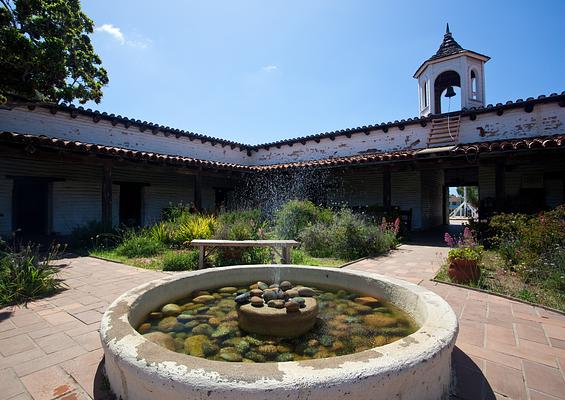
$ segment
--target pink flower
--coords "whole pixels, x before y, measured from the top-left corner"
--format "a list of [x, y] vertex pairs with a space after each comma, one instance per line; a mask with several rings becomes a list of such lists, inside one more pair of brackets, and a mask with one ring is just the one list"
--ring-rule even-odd
[[444, 235], [444, 240], [449, 247], [454, 247], [455, 243], [455, 241], [452, 236], [448, 233], [446, 232]]

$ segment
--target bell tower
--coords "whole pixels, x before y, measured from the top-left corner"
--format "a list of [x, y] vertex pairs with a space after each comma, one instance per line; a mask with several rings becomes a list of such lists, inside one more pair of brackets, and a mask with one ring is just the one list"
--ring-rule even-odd
[[[485, 90], [484, 65], [491, 57], [462, 48], [455, 40], [447, 24], [443, 40], [437, 52], [420, 66], [413, 77], [418, 79], [420, 117], [432, 114], [441, 114], [449, 111], [442, 109], [441, 104], [442, 95], [451, 98], [456, 96], [454, 88], [460, 88], [460, 108], [480, 107], [485, 105]], [[454, 109], [459, 109], [457, 104]]]

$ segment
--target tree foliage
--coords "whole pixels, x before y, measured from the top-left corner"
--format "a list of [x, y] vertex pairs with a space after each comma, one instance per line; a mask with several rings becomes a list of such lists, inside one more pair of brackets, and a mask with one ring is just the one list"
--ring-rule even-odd
[[94, 51], [89, 35], [93, 32], [93, 21], [81, 11], [80, 0], [0, 0], [0, 101], [10, 95], [15, 95], [31, 99], [58, 103], [59, 101], [70, 102], [77, 99], [81, 104], [93, 99], [97, 103], [102, 99], [102, 87], [108, 83], [107, 71], [101, 66], [101, 59]]
[[[479, 203], [479, 198], [478, 187], [476, 186], [468, 186], [467, 189], [467, 202], [476, 207], [478, 207]], [[463, 197], [464, 195], [464, 187], [457, 187], [457, 192], [459, 196]]]

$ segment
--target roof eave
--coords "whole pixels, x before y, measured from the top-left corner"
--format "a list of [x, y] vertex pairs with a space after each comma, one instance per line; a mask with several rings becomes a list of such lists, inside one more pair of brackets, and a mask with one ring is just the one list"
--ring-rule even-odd
[[413, 76], [417, 80], [427, 66], [443, 61], [456, 58], [464, 55], [468, 56], [472, 58], [476, 58], [485, 63], [490, 60], [490, 57], [470, 50], [466, 50], [456, 54], [451, 55], [430, 60], [430, 59], [426, 60], [417, 70]]

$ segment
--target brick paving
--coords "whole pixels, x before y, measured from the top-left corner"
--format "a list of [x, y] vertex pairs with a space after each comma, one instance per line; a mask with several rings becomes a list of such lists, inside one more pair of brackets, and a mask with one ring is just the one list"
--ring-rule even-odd
[[459, 319], [460, 329], [453, 358], [456, 381], [453, 399], [513, 399], [546, 400], [565, 399], [565, 315], [496, 296], [430, 281], [440, 267], [442, 260], [447, 254], [448, 249], [442, 246], [407, 244], [385, 257], [366, 259], [345, 268], [354, 270], [377, 273], [397, 277], [423, 286], [442, 296], [453, 308]]
[[[423, 245], [411, 244], [402, 246], [388, 256], [364, 260], [346, 267], [355, 270], [380, 273], [401, 278], [424, 286], [436, 292], [449, 302], [459, 318], [460, 331], [453, 357], [456, 379], [454, 399], [515, 399], [546, 400], [565, 399], [565, 316], [503, 298], [430, 281], [447, 252], [446, 248], [428, 243]], [[162, 277], [165, 273], [145, 270], [90, 258], [63, 259], [60, 275], [68, 288], [56, 295], [29, 303], [27, 307], [12, 307], [0, 309], [0, 400], [49, 399], [108, 399], [108, 391], [101, 374], [102, 351], [98, 335], [100, 317], [110, 302], [126, 290], [145, 282]]]

